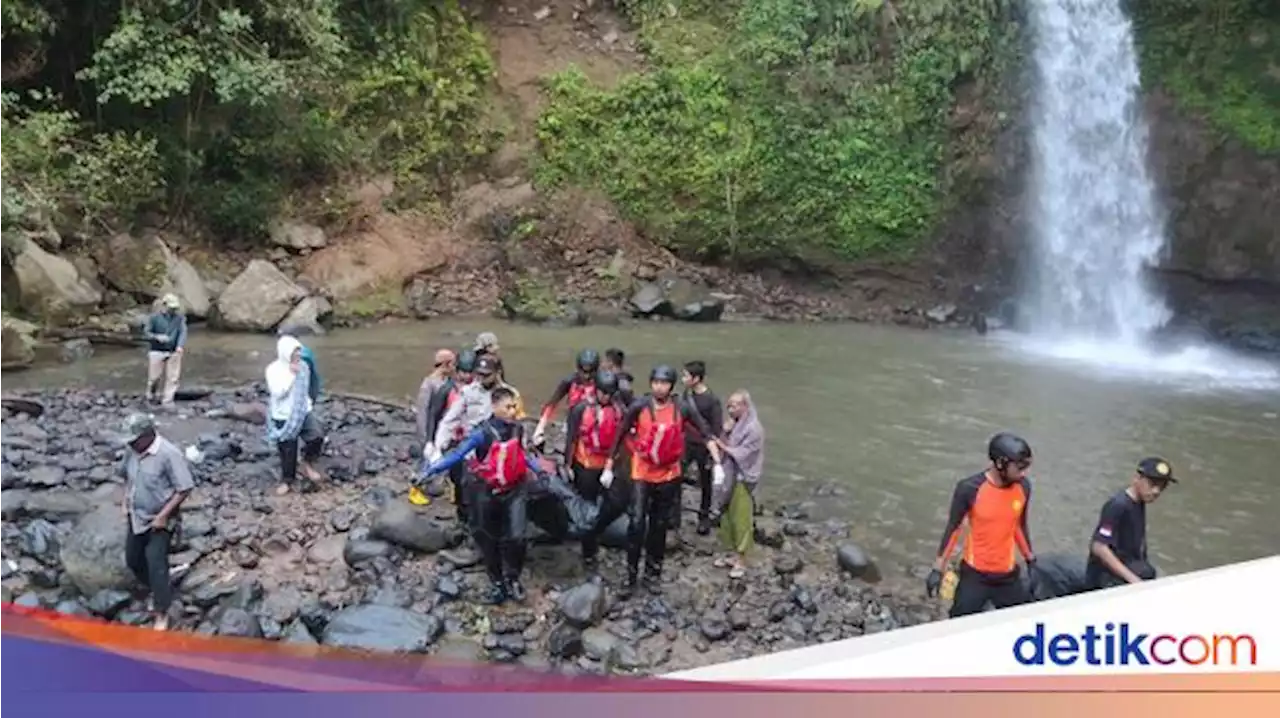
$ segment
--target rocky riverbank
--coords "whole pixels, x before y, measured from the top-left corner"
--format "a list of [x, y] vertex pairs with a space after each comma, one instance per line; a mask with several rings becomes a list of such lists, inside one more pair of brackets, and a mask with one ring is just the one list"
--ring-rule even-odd
[[[744, 580], [733, 580], [716, 564], [716, 539], [695, 535], [687, 512], [683, 541], [672, 540], [663, 595], [620, 600], [616, 590], [623, 559], [616, 549], [603, 555], [604, 586], [584, 581], [577, 546], [534, 531], [526, 575], [530, 594], [524, 605], [482, 606], [476, 602], [485, 583], [474, 553], [462, 544], [445, 499], [419, 510], [404, 501], [404, 486], [412, 469], [412, 416], [404, 409], [352, 398], [326, 398], [319, 406], [330, 436], [321, 467], [330, 479], [318, 493], [276, 495], [277, 461], [264, 441], [259, 389], [251, 387], [186, 401], [157, 417], [162, 434], [193, 451], [197, 489], [187, 502], [171, 564], [178, 591], [175, 610], [177, 630], [347, 647], [425, 652], [453, 658], [509, 662], [576, 673], [659, 673], [897, 628], [939, 618], [939, 606], [917, 593], [895, 594], [870, 583], [876, 570], [862, 551], [847, 541], [847, 524], [811, 522], [804, 501], [768, 507], [758, 521], [759, 547]], [[3, 427], [3, 601], [135, 624], [145, 624], [144, 605], [123, 562], [124, 523], [119, 510], [122, 487], [113, 473], [122, 448], [113, 430], [127, 413], [140, 407], [139, 398], [106, 393], [58, 391], [7, 398]]]

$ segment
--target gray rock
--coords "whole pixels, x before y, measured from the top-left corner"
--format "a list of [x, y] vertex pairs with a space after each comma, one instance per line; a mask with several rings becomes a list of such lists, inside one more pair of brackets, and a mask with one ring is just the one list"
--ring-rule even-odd
[[125, 544], [127, 536], [127, 520], [118, 504], [103, 506], [82, 517], [76, 524], [63, 543], [60, 553], [61, 564], [71, 582], [84, 595], [91, 596], [105, 589], [131, 589], [135, 584], [135, 578], [125, 563]]
[[424, 512], [405, 502], [393, 501], [385, 505], [372, 526], [370, 534], [374, 538], [379, 539], [425, 553], [434, 553], [456, 545], [458, 537], [452, 526], [437, 521]]
[[565, 592], [558, 601], [558, 607], [567, 622], [580, 628], [587, 628], [600, 622], [603, 617], [607, 607], [604, 587], [597, 582], [586, 582]]
[[349, 536], [343, 548], [343, 558], [347, 565], [355, 567], [361, 563], [379, 558], [387, 558], [394, 552], [391, 545], [383, 541], [368, 539], [359, 539]]
[[263, 260], [254, 260], [222, 291], [217, 300], [216, 324], [225, 329], [264, 332], [271, 331], [281, 322], [297, 303], [307, 296], [307, 291], [292, 281], [270, 262]]
[[221, 611], [217, 621], [217, 635], [250, 638], [259, 638], [263, 636], [262, 630], [257, 618], [242, 608], [228, 607]]
[[867, 576], [874, 571], [874, 565], [871, 559], [859, 545], [847, 543], [837, 547], [837, 562], [840, 568], [855, 578]]
[[344, 609], [333, 615], [325, 628], [322, 643], [326, 645], [372, 650], [398, 652], [425, 652], [439, 636], [444, 627], [436, 616], [418, 614], [401, 608], [365, 604]]
[[51, 488], [60, 486], [65, 482], [67, 471], [59, 466], [44, 465], [33, 467], [26, 475], [26, 484], [44, 488]]
[[703, 636], [712, 641], [719, 641], [729, 636], [732, 632], [732, 627], [727, 617], [723, 612], [712, 610], [704, 614], [699, 621], [698, 626]]
[[[27, 517], [61, 520], [78, 517], [91, 511], [94, 507], [89, 497], [79, 492], [61, 491], [6, 490], [0, 493], [0, 513], [6, 521]], [[115, 507], [114, 513], [121, 523], [122, 529], [124, 519], [119, 508]]]
[[582, 631], [577, 627], [567, 623], [561, 623], [551, 630], [547, 640], [549, 655], [564, 659], [572, 659], [582, 654], [584, 649]]
[[315, 638], [302, 620], [299, 619], [292, 622], [285, 631], [283, 639], [285, 643], [300, 645], [319, 645]]
[[619, 640], [615, 635], [602, 628], [589, 628], [582, 632], [583, 649], [585, 656], [593, 660], [600, 661], [606, 660], [612, 653]]
[[115, 618], [117, 614], [131, 603], [133, 597], [129, 592], [113, 589], [105, 589], [95, 594], [88, 603], [88, 609], [93, 613], [109, 620]]

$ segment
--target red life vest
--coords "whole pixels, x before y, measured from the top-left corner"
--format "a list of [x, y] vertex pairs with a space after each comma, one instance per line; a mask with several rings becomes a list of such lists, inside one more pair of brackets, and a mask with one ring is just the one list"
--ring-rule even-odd
[[594, 456], [603, 456], [607, 455], [615, 442], [620, 424], [619, 413], [615, 407], [594, 405], [585, 407], [579, 429], [579, 440], [586, 451]]
[[502, 440], [496, 429], [490, 426], [489, 430], [494, 436], [486, 455], [482, 458], [477, 457], [471, 464], [471, 472], [487, 484], [490, 488], [500, 492], [514, 487], [524, 480], [528, 473], [527, 460], [519, 432], [514, 433], [510, 439]]
[[571, 410], [579, 404], [588, 399], [595, 389], [594, 384], [590, 382], [580, 382], [575, 379], [571, 384], [567, 395], [568, 407]]
[[663, 410], [663, 417], [660, 421], [658, 413], [652, 401], [649, 406], [649, 420], [640, 422], [634, 447], [635, 453], [652, 467], [669, 467], [675, 465], [682, 459], [684, 450], [684, 430], [682, 417], [676, 402], [673, 398]]

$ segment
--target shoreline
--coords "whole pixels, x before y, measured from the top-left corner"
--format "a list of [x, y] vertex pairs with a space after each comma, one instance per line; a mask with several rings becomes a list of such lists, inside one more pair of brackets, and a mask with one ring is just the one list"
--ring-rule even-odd
[[[201, 633], [408, 651], [524, 665], [570, 673], [661, 673], [876, 632], [937, 619], [942, 608], [918, 591], [894, 591], [855, 578], [836, 561], [841, 548], [859, 560], [857, 571], [874, 578], [874, 566], [848, 538], [848, 523], [810, 521], [798, 504], [766, 505], [757, 520], [758, 545], [744, 580], [734, 580], [713, 562], [720, 553], [714, 536], [697, 536], [688, 513], [697, 492], [686, 491], [682, 542], [671, 541], [661, 598], [641, 594], [625, 602], [616, 595], [624, 559], [607, 533], [601, 563], [604, 586], [584, 582], [576, 541], [552, 542], [533, 533], [524, 579], [530, 594], [524, 605], [482, 606], [474, 602], [485, 584], [471, 551], [459, 546], [451, 505], [443, 497], [418, 510], [403, 498], [411, 461], [412, 419], [408, 411], [354, 397], [324, 396], [318, 408], [331, 438], [320, 466], [331, 479], [316, 493], [275, 495], [277, 461], [262, 437], [253, 388], [217, 389], [208, 396], [156, 414], [161, 433], [182, 447], [198, 447], [197, 489], [184, 505], [181, 536], [170, 559], [177, 585], [174, 628]], [[110, 434], [140, 398], [98, 391], [56, 390], [15, 393], [12, 397], [44, 402], [41, 417], [4, 415], [5, 602], [142, 625], [146, 618], [123, 563], [123, 522], [119, 520], [120, 487], [111, 470], [120, 450]]]

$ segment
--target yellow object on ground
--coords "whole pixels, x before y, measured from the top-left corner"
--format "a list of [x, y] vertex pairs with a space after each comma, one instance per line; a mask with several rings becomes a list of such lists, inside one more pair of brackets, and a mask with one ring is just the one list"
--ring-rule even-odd
[[417, 487], [415, 486], [410, 488], [408, 500], [414, 505], [423, 506], [431, 504], [428, 496]]
[[955, 592], [958, 582], [958, 574], [952, 570], [947, 570], [943, 577], [942, 583], [939, 594], [941, 599], [945, 601], [950, 601], [954, 599]]

